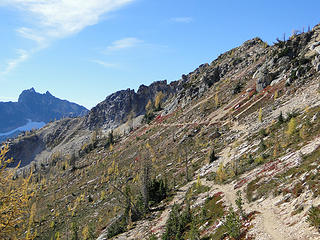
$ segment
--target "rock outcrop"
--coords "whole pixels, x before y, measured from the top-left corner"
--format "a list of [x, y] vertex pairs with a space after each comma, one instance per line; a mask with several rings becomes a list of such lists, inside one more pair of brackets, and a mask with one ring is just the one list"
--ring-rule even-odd
[[158, 81], [153, 83], [149, 86], [141, 85], [136, 93], [133, 89], [130, 89], [119, 91], [110, 95], [102, 102], [92, 109], [86, 117], [84, 124], [92, 130], [98, 128], [105, 128], [103, 129], [113, 128], [125, 122], [130, 118], [133, 118], [145, 114], [145, 107], [148, 101], [151, 100], [153, 101], [155, 97], [158, 92], [162, 92], [164, 95], [164, 102], [170, 95], [175, 93], [176, 89], [173, 84], [167, 84], [166, 80], [163, 81]]

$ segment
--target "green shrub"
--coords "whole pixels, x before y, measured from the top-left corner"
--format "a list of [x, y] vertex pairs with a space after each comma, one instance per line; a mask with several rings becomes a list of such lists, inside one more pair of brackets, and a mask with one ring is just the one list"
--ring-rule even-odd
[[149, 189], [149, 199], [151, 202], [151, 204], [158, 203], [160, 202], [167, 197], [169, 190], [167, 185], [167, 181], [162, 179], [156, 180], [158, 179], [153, 179], [151, 182]]
[[110, 131], [108, 135], [108, 137], [106, 142], [104, 146], [104, 148], [109, 148], [110, 146], [110, 145], [114, 144], [114, 140], [113, 131]]
[[284, 121], [284, 120], [283, 116], [282, 111], [281, 111], [278, 117], [278, 124], [281, 125]]
[[307, 222], [309, 222], [310, 225], [314, 227], [320, 232], [320, 209], [319, 207], [315, 207], [313, 206], [309, 209], [308, 213]]
[[143, 122], [148, 123], [149, 123], [154, 119], [155, 115], [153, 112], [148, 112], [146, 113], [145, 113], [144, 117]]
[[79, 239], [78, 233], [79, 229], [77, 223], [73, 222], [71, 225], [72, 233], [71, 239], [74, 240], [79, 240], [80, 238]]
[[237, 199], [235, 201], [236, 204], [239, 212], [243, 220], [244, 219], [246, 218], [245, 210], [244, 212], [243, 205], [244, 205], [240, 189], [238, 192], [237, 190]]
[[152, 234], [151, 235], [149, 239], [150, 240], [156, 240], [159, 239], [155, 236], [157, 235]]
[[127, 220], [125, 216], [126, 215], [121, 215], [118, 219], [109, 226], [107, 235], [108, 239], [120, 234], [126, 231], [127, 231]]
[[225, 220], [224, 225], [227, 231], [227, 235], [234, 239], [239, 239], [239, 238], [241, 234], [241, 227], [242, 225], [241, 220], [238, 214], [234, 211], [233, 207], [231, 207], [230, 206], [228, 215], [227, 215]]
[[241, 92], [242, 88], [242, 83], [241, 85], [240, 80], [236, 85], [233, 90], [233, 93], [234, 95]]
[[257, 165], [258, 163], [258, 165], [263, 163], [265, 159], [264, 159], [263, 155], [261, 155], [257, 157], [254, 161]]
[[209, 152], [208, 156], [209, 160], [209, 163], [211, 163], [218, 159], [218, 158], [215, 154], [214, 149], [211, 149]]
[[262, 136], [260, 137], [264, 137], [268, 136], [268, 135], [265, 128], [261, 128], [263, 129], [260, 129], [259, 134]]
[[166, 224], [165, 232], [162, 236], [162, 239], [165, 240], [178, 239], [182, 239], [182, 236], [185, 231], [187, 227], [192, 221], [192, 216], [190, 206], [187, 202], [187, 205], [185, 209], [181, 214], [180, 212], [180, 208], [176, 203], [173, 207], [168, 220]]

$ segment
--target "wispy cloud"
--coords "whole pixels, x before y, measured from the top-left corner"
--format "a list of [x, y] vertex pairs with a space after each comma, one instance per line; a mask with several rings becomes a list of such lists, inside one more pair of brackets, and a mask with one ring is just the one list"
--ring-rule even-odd
[[117, 67], [117, 64], [107, 62], [100, 60], [91, 60], [91, 62], [98, 64], [106, 68], [113, 68]]
[[17, 49], [16, 52], [18, 56], [16, 58], [8, 60], [7, 63], [7, 64], [4, 70], [0, 72], [3, 75], [7, 74], [13, 70], [17, 65], [23, 62], [29, 58], [30, 53], [28, 51], [21, 49]]
[[[29, 55], [46, 47], [49, 46], [52, 41], [73, 35], [79, 32], [85, 28], [96, 24], [101, 20], [103, 16], [128, 4], [136, 0], [0, 0], [0, 7], [9, 6], [18, 9], [23, 15], [27, 17], [32, 26], [28, 27], [23, 26], [15, 31], [22, 37], [33, 41], [38, 45], [33, 49], [28, 51], [22, 50]], [[20, 63], [27, 59], [26, 54], [22, 54], [16, 59], [11, 61], [7, 68], [10, 71]]]
[[176, 18], [171, 18], [171, 21], [181, 23], [191, 23], [193, 20], [193, 18], [189, 17], [174, 17]]
[[125, 38], [118, 40], [114, 41], [111, 45], [106, 48], [107, 52], [110, 52], [119, 50], [123, 49], [132, 48], [137, 46], [142, 43], [143, 43], [143, 41], [139, 39], [132, 37], [127, 37], [129, 38]]
[[37, 42], [39, 46], [43, 46], [46, 40], [47, 39], [39, 34], [38, 34], [32, 29], [24, 27], [20, 27], [22, 28], [16, 29], [16, 31], [21, 37]]

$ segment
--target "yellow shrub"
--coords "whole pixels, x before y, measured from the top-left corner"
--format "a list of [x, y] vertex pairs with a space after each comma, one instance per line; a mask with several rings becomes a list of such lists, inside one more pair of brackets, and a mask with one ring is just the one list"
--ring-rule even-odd
[[296, 125], [297, 125], [295, 118], [291, 118], [288, 124], [288, 128], [286, 133], [289, 137], [290, 136], [294, 133], [295, 133], [296, 129]]
[[89, 229], [87, 225], [83, 228], [82, 232], [82, 236], [84, 240], [87, 240], [89, 237]]
[[259, 109], [258, 118], [259, 122], [262, 122], [262, 108]]
[[33, 224], [33, 220], [35, 213], [35, 204], [32, 208], [31, 207], [32, 211], [29, 217], [29, 221], [27, 220], [29, 213], [29, 204], [33, 193], [30, 193], [32, 188], [30, 183], [31, 175], [26, 179], [22, 179], [22, 181], [17, 180], [13, 180], [13, 176], [15, 175], [19, 165], [13, 169], [8, 169], [6, 168], [9, 163], [12, 162], [12, 159], [6, 159], [6, 155], [9, 150], [8, 145], [1, 148], [0, 157], [0, 224], [0, 239], [14, 239], [21, 238], [21, 235], [25, 233], [25, 232], [29, 232], [28, 236], [23, 239], [33, 239], [33, 235], [27, 230], [30, 229], [29, 225]]
[[263, 163], [264, 159], [263, 156], [260, 155], [260, 156], [255, 159], [255, 163], [258, 164], [259, 164]]
[[218, 181], [223, 182], [225, 180], [226, 176], [225, 169], [222, 162], [219, 164], [218, 170], [217, 168], [217, 175]]
[[299, 131], [299, 135], [301, 139], [305, 140], [307, 137], [307, 129], [306, 125], [303, 125], [301, 129]]

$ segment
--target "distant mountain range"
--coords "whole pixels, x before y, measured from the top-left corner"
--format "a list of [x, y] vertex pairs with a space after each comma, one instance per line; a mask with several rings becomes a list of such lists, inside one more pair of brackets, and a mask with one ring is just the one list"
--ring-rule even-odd
[[64, 100], [55, 97], [48, 91], [44, 94], [37, 93], [34, 88], [22, 91], [17, 102], [0, 102], [0, 139], [11, 136], [16, 136], [19, 132], [29, 130], [33, 128], [39, 128], [51, 121], [60, 119], [64, 117], [73, 117], [85, 115], [88, 111], [86, 108], [77, 104]]

